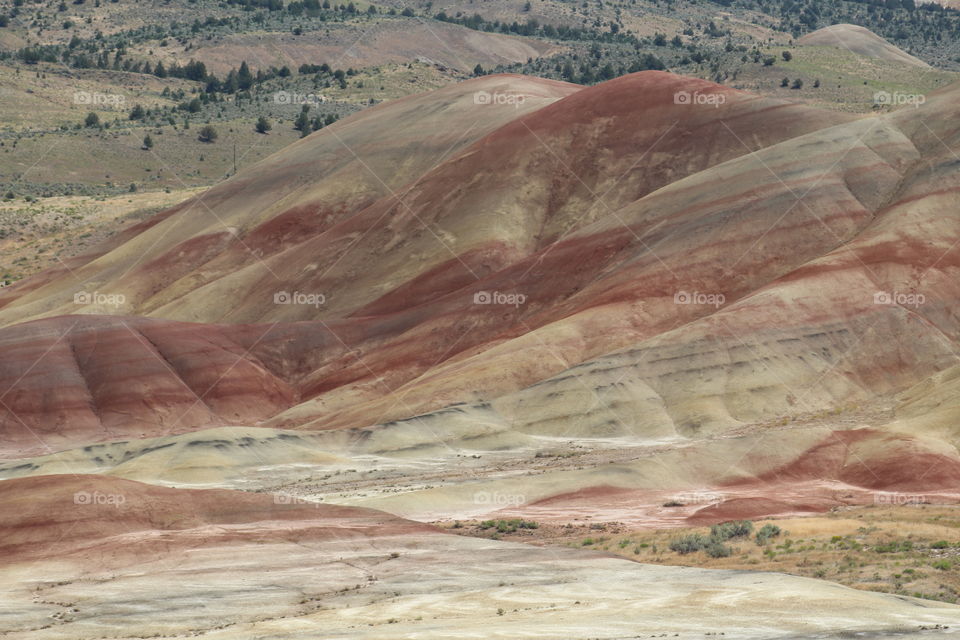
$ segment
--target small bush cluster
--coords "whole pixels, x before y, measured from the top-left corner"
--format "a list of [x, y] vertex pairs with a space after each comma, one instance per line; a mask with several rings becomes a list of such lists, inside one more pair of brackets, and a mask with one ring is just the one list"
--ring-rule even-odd
[[672, 540], [670, 543], [669, 548], [674, 551], [683, 555], [703, 550], [707, 548], [711, 543], [711, 539], [707, 536], [700, 534], [691, 534]]
[[902, 541], [893, 541], [886, 543], [879, 544], [874, 547], [874, 551], [881, 553], [889, 553], [906, 552], [914, 550], [912, 541], [906, 540]]
[[534, 521], [528, 521], [521, 519], [502, 520], [489, 520], [481, 522], [479, 526], [481, 530], [495, 529], [499, 533], [513, 533], [520, 529], [535, 529], [539, 528], [539, 524]]
[[711, 558], [721, 558], [731, 556], [733, 552], [732, 548], [722, 543], [733, 538], [749, 537], [753, 529], [752, 521], [742, 520], [744, 521], [734, 521], [713, 525], [709, 536], [698, 534], [693, 534], [682, 536], [671, 541], [669, 547], [673, 551], [683, 555], [699, 551], [705, 551]]
[[717, 541], [712, 541], [705, 549], [707, 554], [712, 558], [722, 558], [731, 556], [733, 552], [732, 548]]
[[711, 528], [711, 538], [721, 542], [738, 537], [748, 537], [751, 533], [753, 529], [753, 522], [746, 520], [741, 521], [734, 521], [713, 525]]
[[772, 538], [780, 535], [781, 531], [780, 527], [770, 524], [765, 524], [757, 533], [755, 538], [757, 545], [765, 545]]

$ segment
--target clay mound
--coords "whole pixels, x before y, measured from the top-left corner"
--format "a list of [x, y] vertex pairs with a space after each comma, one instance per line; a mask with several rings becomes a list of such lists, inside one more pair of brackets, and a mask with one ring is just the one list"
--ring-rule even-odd
[[[637, 448], [638, 461], [578, 470], [576, 458], [563, 469], [545, 465], [535, 476], [499, 478], [483, 467], [463, 468], [466, 450], [494, 457], [505, 447], [504, 440], [471, 438], [442, 447], [428, 448], [425, 441], [406, 441], [416, 459], [429, 459], [434, 470], [446, 470], [429, 481], [437, 486], [396, 491], [393, 483], [410, 472], [408, 454], [376, 455], [387, 439], [371, 429], [370, 439], [331, 432], [313, 434], [245, 428], [222, 428], [180, 436], [96, 445], [41, 458], [25, 459], [0, 465], [0, 478], [34, 476], [66, 471], [102, 474], [179, 487], [221, 487], [251, 489], [294, 486], [312, 499], [375, 508], [417, 520], [517, 517], [563, 523], [579, 518], [626, 522], [636, 526], [663, 528], [705, 524], [732, 519], [817, 513], [848, 505], [883, 504], [952, 503], [960, 499], [960, 456], [948, 445], [929, 438], [913, 438], [867, 427], [853, 430], [791, 429], [754, 436], [678, 444], [653, 454]], [[523, 497], [519, 506], [505, 508], [497, 496]], [[636, 441], [622, 440], [617, 447], [637, 447]], [[358, 479], [363, 488], [343, 490]], [[321, 469], [331, 485], [317, 478]]]
[[222, 490], [189, 490], [164, 488], [123, 479], [92, 475], [77, 476], [57, 475], [8, 480], [0, 483], [0, 499], [6, 507], [0, 517], [0, 557], [4, 563], [67, 557], [85, 562], [145, 556], [157, 552], [170, 553], [182, 548], [231, 544], [253, 537], [262, 542], [308, 540], [315, 542], [431, 532], [432, 527], [366, 509], [314, 503], [286, 495], [255, 494]]
[[[960, 498], [960, 455], [953, 444], [924, 436], [923, 414], [949, 421], [960, 346], [959, 176], [956, 169], [958, 87], [937, 93], [922, 107], [854, 121], [666, 74], [646, 72], [584, 90], [498, 75], [375, 109], [308, 138], [75, 268], [101, 292], [127, 295], [129, 307], [104, 311], [208, 320], [195, 325], [163, 317], [59, 316], [0, 329], [0, 435], [10, 452], [84, 446], [61, 454], [2, 464], [0, 476], [50, 472], [55, 464], [167, 483], [218, 483], [256, 490], [289, 485], [309, 496], [423, 519], [518, 514], [559, 521], [582, 518], [676, 524], [819, 510], [892, 492]], [[957, 608], [782, 576], [650, 567], [590, 554], [439, 535], [428, 527], [366, 509], [300, 503], [292, 497], [153, 487], [112, 477], [33, 476], [0, 482], [2, 582], [1, 615], [11, 638], [128, 636], [297, 637], [308, 626], [339, 636], [420, 637], [450, 630], [479, 637], [593, 637], [598, 628], [619, 636], [716, 633], [719, 618], [737, 638], [808, 637], [830, 632], [914, 631], [916, 624], [955, 622]], [[70, 308], [77, 281], [54, 271], [6, 292], [0, 320], [9, 323]], [[863, 421], [852, 403], [874, 406], [919, 382], [900, 405], [901, 432], [884, 431], [882, 405]], [[348, 138], [379, 164], [384, 182], [361, 177], [364, 162], [317, 137]], [[551, 105], [519, 108], [493, 96], [521, 86]], [[278, 289], [329, 295], [320, 306], [275, 303]], [[680, 491], [720, 493], [715, 505], [663, 506]], [[228, 427], [237, 423], [294, 427], [298, 434]], [[543, 466], [539, 447], [570, 450]]]
[[821, 442], [800, 454], [795, 461], [760, 475], [757, 479], [761, 484], [787, 483], [812, 479], [834, 479], [850, 485], [869, 489], [900, 492], [916, 492], [933, 487], [944, 489], [960, 490], [960, 458], [956, 451], [934, 440], [919, 440], [905, 436], [890, 434], [871, 429], [833, 432]]
[[[949, 308], [960, 295], [955, 279], [959, 266], [954, 244], [960, 225], [955, 213], [960, 184], [950, 147], [960, 142], [955, 126], [957, 86], [932, 96], [923, 108], [834, 127], [764, 149], [665, 187], [535, 256], [515, 270], [500, 272], [459, 295], [482, 291], [521, 291], [531, 298], [519, 309], [504, 305], [473, 311], [469, 340], [491, 321], [501, 330], [497, 344], [465, 351], [403, 387], [402, 406], [391, 396], [366, 407], [354, 403], [332, 419], [346, 423], [391, 411], [433, 412], [441, 402], [469, 401], [468, 411], [527, 433], [576, 435], [699, 436], [798, 413], [832, 411], [849, 404], [880, 401], [955, 363], [960, 326]], [[300, 423], [314, 406], [304, 405], [278, 418], [277, 425]], [[691, 297], [723, 294], [723, 304], [692, 304]], [[431, 333], [410, 332], [407, 353]], [[462, 307], [446, 321], [450, 327], [471, 311]], [[331, 424], [330, 402], [316, 424]], [[814, 163], [798, 169], [796, 157], [817, 158]], [[437, 321], [436, 301], [424, 315]], [[471, 402], [470, 389], [488, 390]], [[351, 380], [367, 377], [356, 365]]]
[[786, 500], [775, 497], [758, 496], [746, 498], [737, 498], [703, 508], [685, 520], [684, 524], [691, 526], [702, 526], [735, 520], [752, 520], [777, 515], [806, 515], [826, 512], [838, 506], [849, 504], [822, 496], [809, 496], [797, 501]]
[[21, 447], [33, 452], [48, 451], [111, 439], [180, 433], [197, 427], [256, 421], [270, 416], [297, 401], [297, 391], [258, 360], [250, 349], [271, 341], [270, 326], [260, 327], [247, 343], [241, 328], [199, 326], [138, 318], [66, 316], [21, 325], [0, 331], [0, 347], [5, 355], [0, 362], [0, 425], [6, 457]]
[[[321, 368], [309, 379], [305, 397], [324, 395], [324, 404], [304, 405], [274, 420], [272, 427], [301, 425], [312, 410], [323, 417], [312, 426], [346, 425], [429, 413], [454, 402], [466, 402], [481, 413], [480, 401], [490, 401], [501, 420], [529, 433], [633, 434], [651, 437], [711, 430], [717, 415], [730, 414], [715, 426], [728, 427], [789, 409], [786, 389], [777, 400], [762, 361], [770, 338], [757, 332], [779, 326], [792, 375], [817, 378], [810, 366], [826, 370], [830, 361], [809, 363], [800, 358], [805, 347], [820, 349], [836, 339], [820, 325], [828, 315], [841, 322], [858, 309], [886, 315], [897, 311], [872, 304], [877, 285], [858, 272], [860, 297], [851, 299], [819, 282], [805, 291], [832, 297], [796, 310], [787, 295], [764, 290], [865, 230], [919, 155], [910, 140], [887, 122], [863, 120], [811, 133], [727, 162], [661, 188], [476, 283], [464, 272], [459, 287], [442, 296], [418, 297], [408, 288], [406, 300], [421, 303], [386, 316], [356, 318], [368, 331], [387, 322], [407, 330], [399, 339], [383, 342], [360, 361]], [[376, 373], [395, 389], [404, 383], [403, 402], [369, 393], [371, 404], [357, 404], [357, 394]], [[738, 365], [731, 372], [761, 403], [746, 395], [729, 402], [711, 400], [730, 386], [725, 363], [745, 360], [754, 365]], [[904, 378], [877, 380], [876, 392], [887, 392], [896, 384], [912, 384], [917, 372], [932, 371], [939, 355], [916, 371], [905, 365], [892, 368]], [[476, 298], [494, 292], [523, 294], [524, 304], [473, 304]], [[932, 330], [912, 335], [918, 352], [942, 350]], [[430, 348], [452, 343], [461, 352], [441, 362], [427, 354]], [[699, 300], [719, 293], [724, 302], [710, 305]], [[800, 169], [795, 165], [798, 155], [816, 159]], [[636, 416], [643, 416], [643, 428], [632, 429]], [[731, 304], [752, 295], [757, 302]], [[805, 408], [826, 399], [806, 399]], [[880, 351], [897, 357], [890, 344]], [[839, 334], [852, 343], [853, 333]], [[765, 344], [750, 344], [750, 335]]]
[[799, 45], [808, 46], [825, 46], [843, 48], [857, 54], [891, 62], [906, 64], [925, 68], [929, 68], [928, 64], [902, 50], [864, 27], [850, 24], [835, 24], [804, 35], [795, 42]]

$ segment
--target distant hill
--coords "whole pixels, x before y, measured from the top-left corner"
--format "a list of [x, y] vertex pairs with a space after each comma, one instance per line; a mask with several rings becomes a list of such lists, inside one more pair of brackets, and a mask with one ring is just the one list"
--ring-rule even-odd
[[857, 54], [888, 61], [899, 62], [925, 68], [930, 68], [928, 64], [895, 46], [866, 28], [857, 25], [847, 24], [836, 24], [810, 33], [798, 39], [797, 44], [805, 46], [833, 46], [847, 49]]

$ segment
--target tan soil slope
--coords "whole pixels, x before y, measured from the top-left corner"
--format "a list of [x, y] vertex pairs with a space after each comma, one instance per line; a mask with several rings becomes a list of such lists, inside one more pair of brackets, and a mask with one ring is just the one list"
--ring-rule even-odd
[[469, 74], [478, 63], [487, 68], [521, 62], [558, 52], [563, 48], [541, 41], [472, 30], [458, 25], [414, 19], [389, 19], [370, 24], [343, 26], [332, 31], [310, 32], [299, 35], [288, 33], [243, 34], [224, 37], [212, 43], [201, 43], [187, 51], [172, 50], [166, 53], [168, 60], [184, 63], [193, 57], [204, 60], [208, 68], [219, 75], [236, 68], [238, 60], [247, 60], [256, 68], [287, 65], [294, 69], [304, 63], [328, 62], [335, 67], [368, 67], [391, 63], [406, 63], [415, 59], [423, 59]]

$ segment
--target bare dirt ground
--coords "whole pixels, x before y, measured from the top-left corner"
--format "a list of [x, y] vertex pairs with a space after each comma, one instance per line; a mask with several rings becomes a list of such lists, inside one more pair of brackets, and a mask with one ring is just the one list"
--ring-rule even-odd
[[128, 225], [137, 223], [152, 214], [174, 205], [198, 193], [201, 189], [184, 189], [169, 192], [163, 191], [132, 193], [111, 197], [73, 196], [50, 197], [28, 203], [21, 199], [0, 202], [0, 280], [17, 280], [54, 266], [58, 266], [61, 261], [87, 251]]

